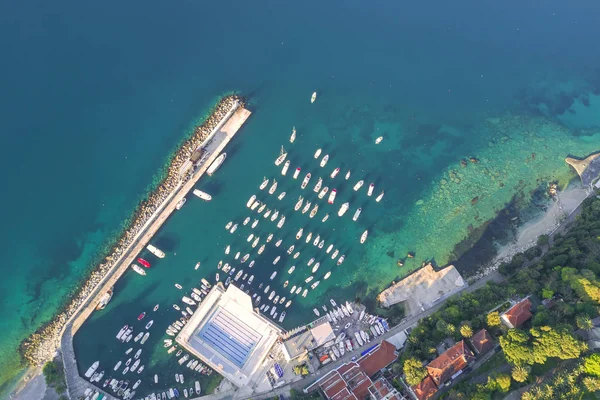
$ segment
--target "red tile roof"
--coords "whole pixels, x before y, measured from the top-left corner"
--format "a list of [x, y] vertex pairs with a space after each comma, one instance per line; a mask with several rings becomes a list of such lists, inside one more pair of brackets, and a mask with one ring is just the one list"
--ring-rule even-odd
[[450, 378], [457, 372], [465, 368], [468, 364], [470, 362], [474, 360], [474, 356], [470, 349], [467, 346], [464, 340], [461, 340], [427, 365], [427, 369], [429, 374], [438, 387]]
[[532, 315], [530, 311], [531, 307], [531, 303], [528, 297], [509, 309], [503, 316], [511, 323], [512, 327], [516, 328], [520, 326], [532, 317]]
[[482, 329], [474, 334], [471, 339], [471, 343], [479, 355], [487, 352], [493, 349], [494, 345], [492, 337], [489, 334], [486, 329]]
[[357, 361], [363, 371], [369, 376], [373, 376], [377, 372], [390, 364], [397, 359], [396, 349], [394, 345], [384, 340], [378, 348]]
[[419, 384], [411, 388], [413, 392], [419, 400], [425, 400], [429, 398], [438, 391], [434, 381], [428, 376], [422, 380]]

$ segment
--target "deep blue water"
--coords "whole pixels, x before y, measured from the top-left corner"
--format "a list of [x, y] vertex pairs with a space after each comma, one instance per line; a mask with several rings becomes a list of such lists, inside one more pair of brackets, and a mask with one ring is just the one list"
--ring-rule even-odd
[[[436, 141], [424, 133], [428, 125], [451, 125], [465, 133], [458, 145], [433, 160], [391, 174], [394, 186], [409, 181], [395, 200], [402, 210], [424, 190], [435, 173], [476, 144], [474, 127], [487, 117], [522, 109], [518, 94], [533, 87], [556, 87], [559, 82], [587, 82], [575, 88], [598, 90], [597, 17], [600, 5], [592, 0], [572, 4], [556, 0], [539, 3], [474, 1], [409, 4], [387, 1], [302, 2], [288, 5], [277, 1], [251, 2], [162, 2], [154, 0], [122, 2], [40, 1], [0, 2], [0, 94], [3, 184], [0, 267], [2, 271], [0, 306], [0, 386], [19, 370], [14, 353], [21, 339], [52, 317], [66, 295], [74, 289], [107, 238], [114, 233], [136, 204], [169, 153], [195, 119], [203, 114], [217, 95], [233, 89], [249, 97], [254, 115], [242, 144], [247, 149], [268, 142], [277, 151], [276, 137], [295, 124], [307, 132], [335, 132], [337, 141], [358, 126], [361, 134], [376, 130], [379, 119], [402, 128], [386, 132], [408, 151], [401, 155], [407, 160], [422, 156]], [[311, 112], [305, 106], [313, 89], [319, 92], [320, 109]], [[347, 142], [342, 160], [351, 160], [358, 147]]]

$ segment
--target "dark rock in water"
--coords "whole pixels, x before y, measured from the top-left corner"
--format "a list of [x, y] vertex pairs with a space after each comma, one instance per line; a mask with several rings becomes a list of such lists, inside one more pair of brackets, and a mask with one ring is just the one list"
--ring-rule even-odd
[[480, 162], [479, 159], [478, 159], [474, 157], [470, 157], [469, 160], [472, 163], [478, 163]]
[[460, 163], [463, 168], [467, 166], [467, 161], [463, 159]]
[[478, 196], [474, 197], [471, 201], [472, 206], [473, 205], [477, 204], [477, 203], [479, 199], [479, 197]]
[[535, 160], [536, 154], [534, 153], [532, 153], [531, 156], [533, 160]]
[[409, 252], [407, 255], [408, 258], [413, 258], [415, 257], [415, 253], [413, 252]]

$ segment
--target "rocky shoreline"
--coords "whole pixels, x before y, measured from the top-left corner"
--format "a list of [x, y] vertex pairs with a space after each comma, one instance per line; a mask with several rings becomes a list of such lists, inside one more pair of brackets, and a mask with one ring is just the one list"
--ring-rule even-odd
[[[137, 207], [120, 237], [104, 259], [94, 268], [85, 282], [81, 287], [71, 298], [66, 301], [66, 305], [58, 315], [50, 322], [41, 327], [34, 333], [22, 342], [19, 349], [21, 355], [31, 365], [38, 366], [53, 358], [60, 345], [60, 338], [62, 330], [69, 319], [86, 300], [104, 278], [115, 266], [117, 262], [127, 249], [134, 241], [136, 236], [163, 203], [180, 185], [179, 171], [183, 164], [188, 161], [194, 152], [231, 109], [236, 101], [243, 104], [243, 100], [235, 95], [229, 95], [219, 100], [202, 124], [196, 127], [191, 135], [172, 156], [163, 178], [145, 200]], [[190, 179], [191, 175], [187, 175], [184, 180]]]

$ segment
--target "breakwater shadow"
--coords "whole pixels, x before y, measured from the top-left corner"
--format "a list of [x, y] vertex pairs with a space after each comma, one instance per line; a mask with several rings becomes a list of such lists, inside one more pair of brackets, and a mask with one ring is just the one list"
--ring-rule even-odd
[[155, 246], [161, 249], [166, 253], [172, 253], [178, 246], [181, 241], [180, 237], [178, 235], [170, 234], [169, 234], [159, 236], [154, 243]]

